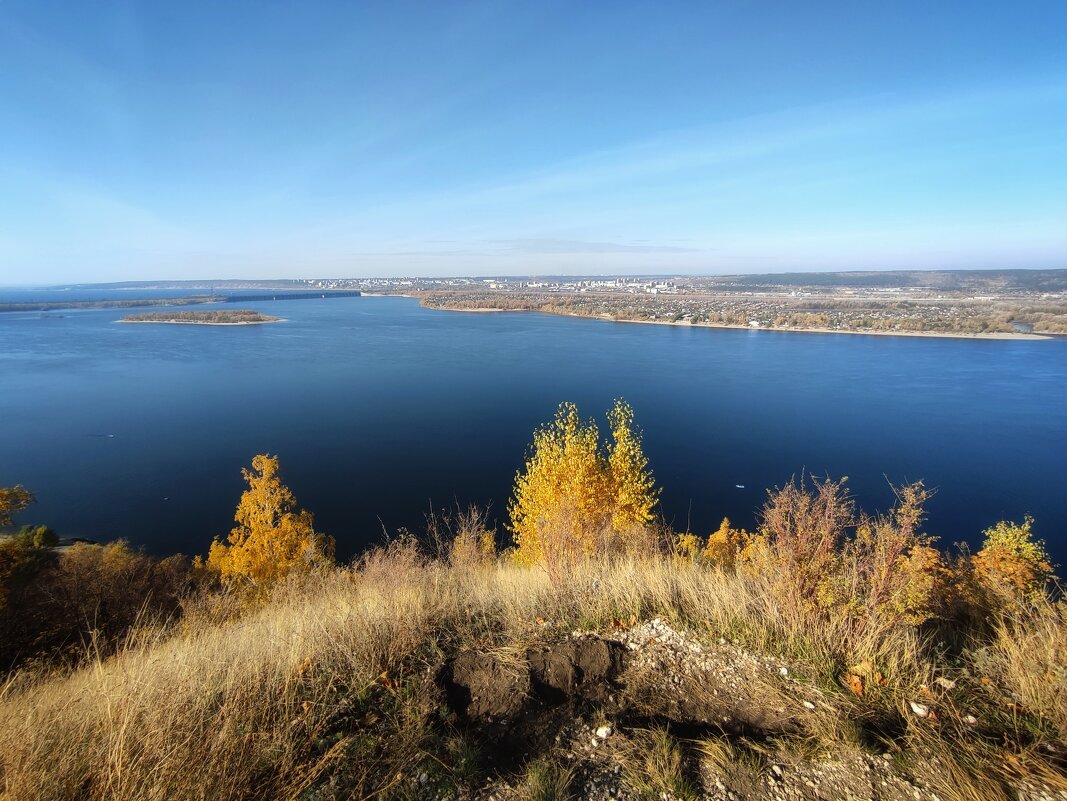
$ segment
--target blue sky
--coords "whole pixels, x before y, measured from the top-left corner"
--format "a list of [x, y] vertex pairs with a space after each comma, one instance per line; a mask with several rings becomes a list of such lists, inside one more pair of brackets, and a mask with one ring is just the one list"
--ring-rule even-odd
[[718, 273], [833, 269], [1067, 267], [1067, 2], [564, 2], [111, 2], [0, 0], [0, 284], [170, 278], [593, 273]]

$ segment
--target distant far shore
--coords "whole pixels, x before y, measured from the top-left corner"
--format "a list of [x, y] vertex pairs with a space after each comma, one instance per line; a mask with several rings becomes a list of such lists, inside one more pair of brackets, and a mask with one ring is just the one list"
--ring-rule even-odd
[[472, 308], [453, 308], [442, 305], [425, 306], [440, 311], [461, 312], [536, 312], [557, 316], [596, 320], [608, 322], [698, 328], [762, 331], [785, 333], [815, 333], [936, 338], [1001, 340], [1043, 340], [1056, 339], [1056, 335], [1025, 333], [993, 332], [981, 333], [926, 331], [872, 330], [819, 327], [781, 327], [720, 323], [694, 323], [686, 321], [648, 320], [617, 318], [607, 315], [578, 314], [561, 311], [534, 309], [515, 309], [476, 307]]

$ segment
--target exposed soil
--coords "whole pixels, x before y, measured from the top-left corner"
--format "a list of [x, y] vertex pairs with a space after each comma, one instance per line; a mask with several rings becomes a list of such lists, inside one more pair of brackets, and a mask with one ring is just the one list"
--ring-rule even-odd
[[[461, 792], [438, 786], [424, 774], [413, 779], [415, 795], [428, 799], [511, 799], [525, 796], [519, 777], [524, 766], [543, 756], [570, 771], [571, 797], [613, 801], [642, 798], [760, 799], [899, 801], [948, 799], [934, 787], [884, 748], [899, 720], [846, 721], [861, 732], [856, 747], [842, 747], [830, 755], [798, 749], [805, 732], [849, 716], [848, 699], [828, 698], [778, 660], [760, 657], [723, 640], [706, 645], [656, 620], [626, 630], [604, 634], [576, 633], [559, 642], [534, 646], [521, 653], [462, 652], [446, 663], [436, 678], [453, 721], [443, 721], [474, 740], [485, 757], [487, 779]], [[680, 794], [639, 785], [649, 731], [666, 732], [679, 749], [688, 790]], [[1045, 788], [1017, 789], [1019, 799], [1067, 799], [1067, 794]], [[709, 741], [722, 750], [717, 760], [700, 749]], [[871, 727], [870, 747], [861, 747], [863, 726]]]

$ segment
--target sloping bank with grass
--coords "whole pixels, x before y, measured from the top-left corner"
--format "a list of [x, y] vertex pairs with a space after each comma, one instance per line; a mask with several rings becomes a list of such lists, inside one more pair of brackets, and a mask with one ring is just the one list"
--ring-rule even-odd
[[[708, 537], [665, 530], [654, 518], [657, 494], [628, 405], [619, 403], [609, 415], [609, 442], [569, 404], [538, 432], [510, 506], [510, 547], [501, 552], [477, 509], [429, 521], [425, 537], [394, 540], [343, 567], [332, 564], [332, 544], [281, 482], [276, 457], [256, 457], [227, 540], [213, 543], [206, 559], [167, 568], [116, 544], [67, 564], [72, 549], [48, 556], [28, 538], [0, 549], [0, 575], [7, 589], [0, 627], [42, 601], [25, 587], [92, 579], [118, 596], [103, 598], [80, 637], [42, 629], [15, 655], [0, 695], [0, 789], [8, 799], [733, 798], [987, 799], [1065, 797], [1064, 749], [1067, 730], [1067, 627], [1047, 558], [1028, 521], [995, 524], [976, 553], [945, 553], [921, 532], [926, 491], [918, 484], [899, 488], [896, 508], [877, 516], [856, 511], [842, 482], [802, 480], [770, 492], [755, 533], [723, 525]], [[4, 524], [31, 499], [17, 488], [0, 492]]]

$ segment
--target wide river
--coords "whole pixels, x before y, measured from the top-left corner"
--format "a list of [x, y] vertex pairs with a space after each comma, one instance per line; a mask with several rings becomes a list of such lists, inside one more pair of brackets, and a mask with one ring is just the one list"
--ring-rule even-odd
[[724, 516], [748, 526], [770, 488], [801, 472], [844, 477], [865, 509], [888, 508], [893, 498], [889, 482], [923, 479], [936, 490], [926, 529], [946, 543], [970, 540], [998, 519], [1031, 515], [1059, 561], [1067, 562], [1067, 341], [1001, 341], [718, 330], [627, 324], [526, 313], [457, 313], [424, 309], [411, 299], [365, 297], [247, 304], [288, 321], [266, 326], [226, 327], [115, 324], [124, 310], [0, 314], [0, 487], [20, 483], [35, 491], [38, 502], [18, 520], [47, 523], [63, 535], [107, 539], [123, 537], [153, 553], [204, 552], [213, 536], [227, 533], [243, 485], [239, 470], [257, 453], [278, 453], [286, 482], [346, 557], [402, 527], [420, 529], [427, 510], [474, 502], [491, 505], [493, 516], [503, 524], [510, 487], [535, 428], [565, 399], [599, 421], [616, 396], [633, 404], [655, 475], [664, 488], [662, 510], [675, 527], [706, 533]]

